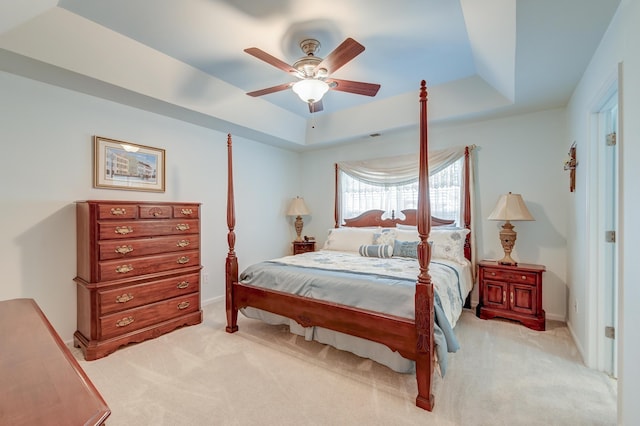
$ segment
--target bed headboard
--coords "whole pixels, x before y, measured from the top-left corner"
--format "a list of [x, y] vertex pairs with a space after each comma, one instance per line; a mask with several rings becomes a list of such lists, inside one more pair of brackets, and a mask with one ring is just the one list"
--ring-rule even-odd
[[[395, 211], [392, 211], [392, 217], [390, 218], [382, 219], [382, 215], [386, 212], [382, 210], [373, 209], [365, 212], [354, 218], [344, 219], [344, 226], [353, 227], [371, 227], [375, 226], [388, 227], [395, 227], [399, 224], [411, 226], [417, 226], [417, 209], [406, 209], [401, 211], [405, 219], [395, 218]], [[455, 221], [442, 219], [431, 216], [431, 227], [454, 225]]]

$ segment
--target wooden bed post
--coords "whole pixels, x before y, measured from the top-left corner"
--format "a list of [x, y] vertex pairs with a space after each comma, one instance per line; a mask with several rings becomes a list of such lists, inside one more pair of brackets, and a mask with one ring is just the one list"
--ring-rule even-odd
[[[470, 148], [465, 146], [464, 171], [464, 178], [463, 184], [465, 189], [464, 192], [464, 208], [463, 221], [464, 221], [463, 228], [471, 230], [471, 211], [470, 181]], [[471, 233], [468, 233], [465, 240], [464, 249], [464, 254], [466, 259], [471, 259], [471, 245], [470, 241], [471, 237]]]
[[235, 246], [235, 235], [234, 231], [235, 225], [235, 210], [233, 181], [232, 148], [232, 139], [231, 134], [228, 134], [227, 142], [228, 158], [228, 184], [227, 207], [227, 223], [229, 231], [227, 236], [229, 249], [226, 260], [225, 270], [226, 288], [226, 310], [227, 322], [226, 331], [232, 333], [238, 331], [237, 320], [238, 311], [234, 295], [234, 283], [238, 281], [238, 269], [237, 258], [234, 250]]
[[428, 154], [427, 115], [427, 96], [426, 83], [423, 79], [420, 90], [420, 143], [419, 166], [419, 189], [417, 215], [417, 226], [420, 239], [418, 250], [418, 259], [420, 271], [416, 284], [415, 301], [416, 351], [416, 377], [418, 388], [418, 395], [416, 399], [416, 406], [431, 411], [434, 405], [434, 398], [432, 392], [432, 379], [434, 356], [434, 291], [429, 272], [429, 266], [431, 255], [431, 249], [427, 240], [431, 230], [430, 215]]

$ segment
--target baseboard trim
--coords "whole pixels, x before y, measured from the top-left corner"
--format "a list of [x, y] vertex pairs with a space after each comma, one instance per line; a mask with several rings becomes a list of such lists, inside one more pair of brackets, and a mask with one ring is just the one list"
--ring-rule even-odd
[[571, 337], [576, 347], [584, 365], [589, 367], [586, 362], [586, 358], [584, 350], [576, 336], [574, 329], [572, 326], [571, 322], [567, 321], [567, 327], [569, 331]]

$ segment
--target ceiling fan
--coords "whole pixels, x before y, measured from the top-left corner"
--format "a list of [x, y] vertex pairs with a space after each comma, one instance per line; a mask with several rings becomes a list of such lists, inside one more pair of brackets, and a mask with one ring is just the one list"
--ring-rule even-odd
[[348, 38], [324, 59], [314, 55], [321, 45], [317, 39], [306, 39], [300, 42], [300, 47], [305, 55], [292, 65], [288, 64], [256, 47], [244, 49], [245, 52], [278, 68], [300, 79], [299, 81], [287, 83], [247, 93], [250, 96], [256, 97], [285, 90], [290, 88], [305, 102], [309, 105], [309, 111], [313, 113], [323, 110], [322, 98], [328, 90], [334, 90], [374, 97], [380, 88], [379, 84], [368, 83], [338, 79], [329, 76], [365, 50], [364, 46], [351, 38]]

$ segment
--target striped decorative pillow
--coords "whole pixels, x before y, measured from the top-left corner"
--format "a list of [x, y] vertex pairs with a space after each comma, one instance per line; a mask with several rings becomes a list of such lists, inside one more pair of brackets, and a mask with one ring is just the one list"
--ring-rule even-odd
[[366, 257], [391, 258], [393, 254], [393, 246], [385, 244], [381, 244], [377, 245], [361, 245], [359, 248], [359, 255]]

